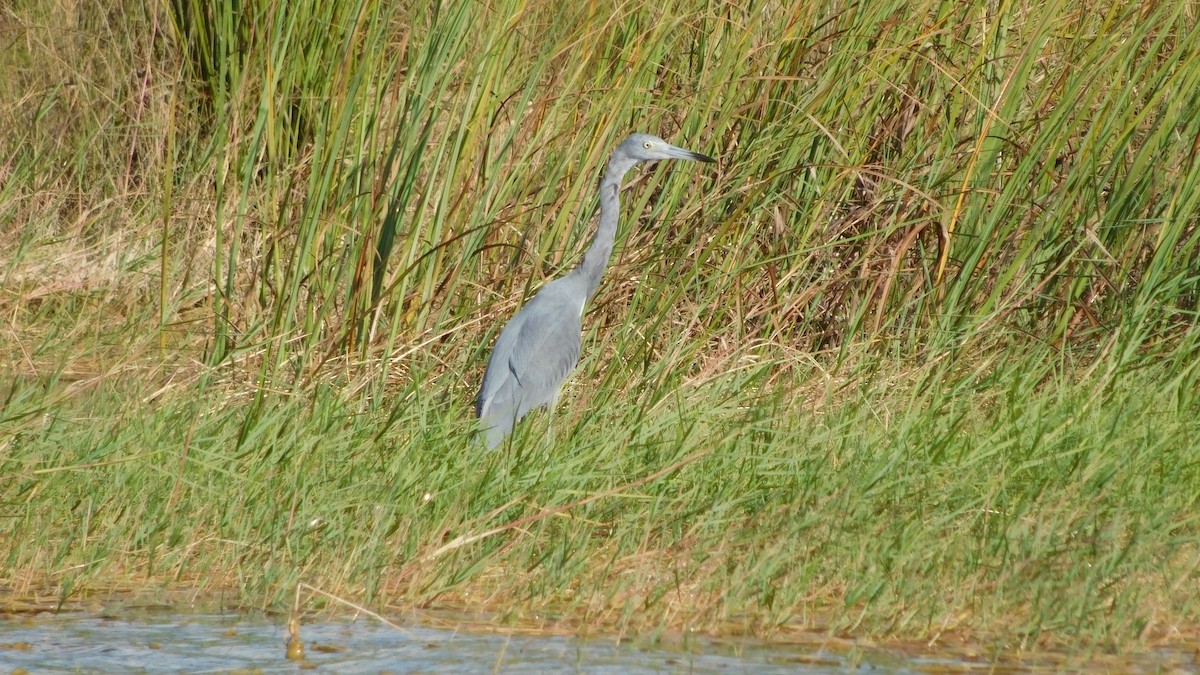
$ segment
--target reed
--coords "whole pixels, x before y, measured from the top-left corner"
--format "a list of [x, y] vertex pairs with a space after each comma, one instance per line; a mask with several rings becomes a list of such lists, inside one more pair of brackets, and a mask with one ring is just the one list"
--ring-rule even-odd
[[[1194, 3], [936, 2], [763, 2], [747, 9], [693, 0], [571, 7], [535, 0], [478, 3], [246, 1], [239, 11], [193, 1], [90, 3], [15, 0], [0, 25], [0, 229], [0, 364], [0, 495], [5, 525], [0, 577], [13, 592], [79, 593], [133, 584], [234, 589], [246, 603], [286, 607], [300, 582], [388, 609], [439, 604], [623, 630], [819, 630], [935, 639], [951, 634], [1131, 647], [1186, 634], [1197, 624], [1198, 497], [1200, 205], [1200, 65]], [[585, 320], [584, 357], [557, 410], [522, 424], [508, 449], [489, 454], [472, 441], [471, 403], [497, 329], [543, 282], [573, 266], [589, 237], [596, 179], [612, 146], [637, 129], [721, 158], [715, 171], [644, 170], [631, 181], [614, 261]]]

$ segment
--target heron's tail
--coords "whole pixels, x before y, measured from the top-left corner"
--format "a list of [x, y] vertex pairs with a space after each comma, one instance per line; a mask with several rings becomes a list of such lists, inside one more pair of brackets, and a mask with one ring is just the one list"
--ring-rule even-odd
[[504, 439], [511, 431], [513, 424], [512, 418], [500, 418], [492, 416], [480, 417], [481, 425], [481, 436], [489, 450], [494, 450]]

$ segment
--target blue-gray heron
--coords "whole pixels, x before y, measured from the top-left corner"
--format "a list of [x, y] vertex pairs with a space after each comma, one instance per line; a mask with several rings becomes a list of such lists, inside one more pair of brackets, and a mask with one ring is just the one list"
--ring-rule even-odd
[[711, 157], [674, 146], [653, 135], [636, 133], [626, 138], [612, 154], [599, 187], [599, 222], [596, 234], [578, 267], [568, 274], [545, 285], [502, 329], [493, 349], [477, 400], [476, 409], [489, 448], [494, 448], [511, 430], [514, 423], [539, 406], [554, 407], [564, 382], [576, 365], [580, 354], [583, 310], [597, 288], [612, 251], [618, 224], [619, 196], [622, 178], [638, 162], [673, 159], [715, 162]]

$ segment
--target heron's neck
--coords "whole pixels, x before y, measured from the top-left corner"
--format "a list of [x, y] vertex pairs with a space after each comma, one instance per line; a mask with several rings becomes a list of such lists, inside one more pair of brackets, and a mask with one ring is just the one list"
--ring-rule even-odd
[[623, 177], [635, 163], [631, 160], [619, 161], [614, 156], [609, 162], [605, 173], [600, 182], [599, 195], [599, 222], [596, 234], [581, 263], [570, 275], [578, 277], [584, 282], [589, 300], [594, 295], [613, 250], [619, 217], [619, 193]]

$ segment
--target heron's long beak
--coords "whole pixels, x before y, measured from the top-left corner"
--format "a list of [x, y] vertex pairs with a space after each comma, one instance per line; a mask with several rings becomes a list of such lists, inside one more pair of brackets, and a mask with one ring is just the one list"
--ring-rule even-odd
[[666, 152], [671, 158], [704, 162], [713, 164], [716, 160], [706, 155], [698, 153], [682, 148], [675, 146], [668, 146]]

